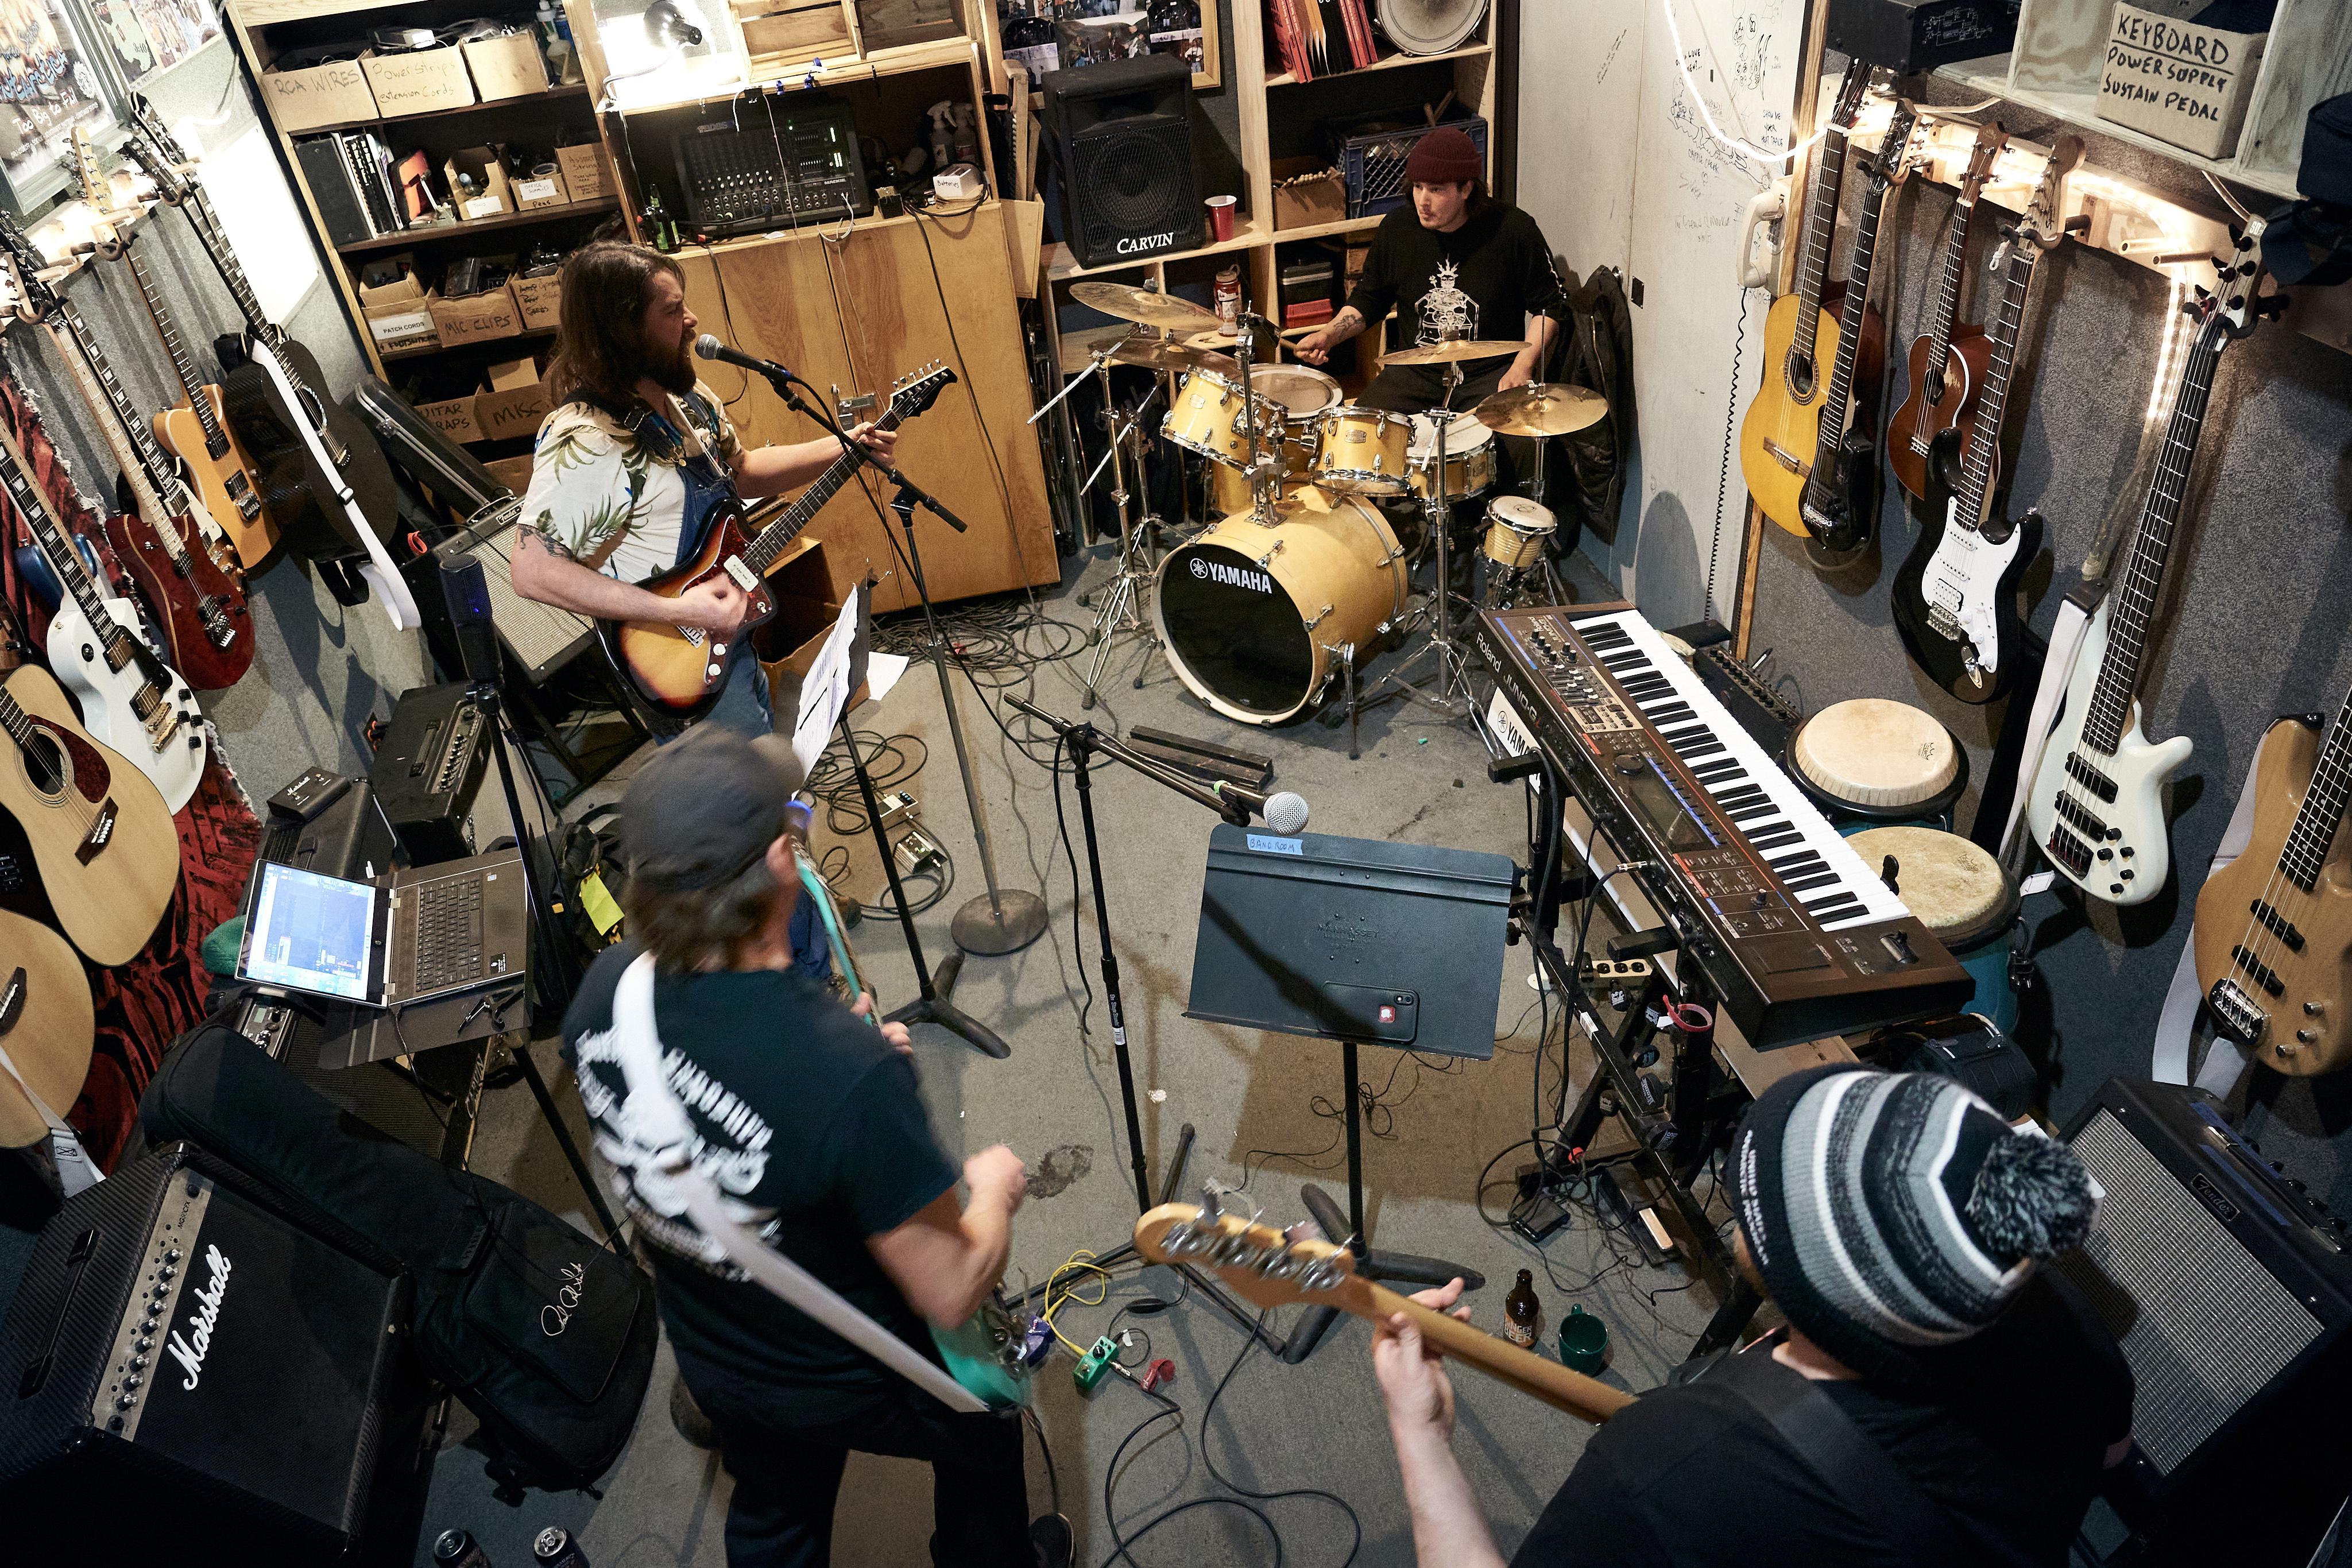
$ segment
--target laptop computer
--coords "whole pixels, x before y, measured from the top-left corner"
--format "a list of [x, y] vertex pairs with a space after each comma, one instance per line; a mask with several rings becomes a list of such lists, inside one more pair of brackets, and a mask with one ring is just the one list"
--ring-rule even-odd
[[258, 862], [248, 893], [236, 976], [258, 985], [381, 1009], [396, 1009], [434, 998], [526, 979], [529, 969], [528, 914], [520, 853], [509, 850], [425, 866], [395, 870], [373, 883], [270, 862]]

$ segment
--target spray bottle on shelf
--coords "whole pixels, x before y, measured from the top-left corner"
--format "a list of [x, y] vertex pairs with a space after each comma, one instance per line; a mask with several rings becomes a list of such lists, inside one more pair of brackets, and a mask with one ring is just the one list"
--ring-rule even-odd
[[955, 106], [951, 100], [942, 99], [929, 107], [926, 111], [931, 122], [929, 140], [931, 165], [935, 169], [944, 169], [954, 162], [956, 141], [953, 117]]

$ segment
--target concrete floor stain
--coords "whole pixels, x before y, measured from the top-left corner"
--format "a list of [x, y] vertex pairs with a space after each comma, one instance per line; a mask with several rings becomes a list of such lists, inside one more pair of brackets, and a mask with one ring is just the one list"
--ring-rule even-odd
[[1032, 1198], [1049, 1198], [1059, 1195], [1091, 1172], [1093, 1152], [1090, 1145], [1059, 1145], [1041, 1156], [1027, 1175], [1026, 1196]]

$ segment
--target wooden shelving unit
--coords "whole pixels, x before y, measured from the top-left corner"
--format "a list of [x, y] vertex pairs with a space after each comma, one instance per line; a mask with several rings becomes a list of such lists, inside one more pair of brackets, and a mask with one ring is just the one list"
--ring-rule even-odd
[[335, 246], [338, 255], [352, 256], [398, 250], [444, 239], [454, 239], [507, 228], [524, 226], [615, 211], [619, 204], [617, 197], [608, 196], [466, 222], [419, 228]]

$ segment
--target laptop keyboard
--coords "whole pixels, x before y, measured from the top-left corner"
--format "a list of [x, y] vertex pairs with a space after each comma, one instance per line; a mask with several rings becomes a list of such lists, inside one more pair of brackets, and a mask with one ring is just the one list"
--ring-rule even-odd
[[482, 976], [481, 879], [471, 876], [425, 883], [415, 890], [414, 994], [441, 989], [476, 980]]

